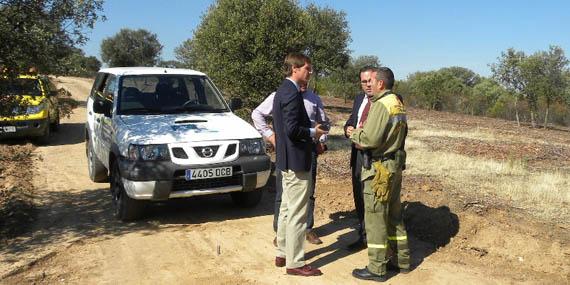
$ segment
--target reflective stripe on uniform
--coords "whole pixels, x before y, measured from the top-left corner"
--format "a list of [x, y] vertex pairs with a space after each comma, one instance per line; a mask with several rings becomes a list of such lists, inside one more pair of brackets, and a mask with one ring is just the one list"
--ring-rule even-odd
[[374, 248], [385, 249], [387, 247], [386, 244], [371, 244], [369, 243], [367, 244], [368, 248]]
[[388, 238], [387, 239], [392, 241], [396, 241], [407, 240], [407, 236], [388, 236]]
[[407, 122], [407, 118], [406, 114], [398, 114], [391, 117], [390, 122], [393, 124], [395, 124], [399, 122]]

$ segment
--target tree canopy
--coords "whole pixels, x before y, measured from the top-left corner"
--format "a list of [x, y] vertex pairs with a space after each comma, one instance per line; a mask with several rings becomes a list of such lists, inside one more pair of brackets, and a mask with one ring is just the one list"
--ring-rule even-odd
[[550, 46], [549, 51], [539, 51], [529, 56], [525, 55], [523, 51], [517, 51], [511, 48], [501, 54], [497, 62], [491, 65], [493, 77], [505, 87], [515, 98], [515, 107], [517, 122], [519, 122], [518, 105], [518, 101], [521, 99], [525, 100], [529, 107], [531, 124], [535, 126], [540, 101], [542, 100], [545, 105], [544, 125], [548, 125], [548, 119], [550, 107], [553, 102], [560, 101], [565, 101], [567, 96], [566, 89], [569, 83], [565, 75], [568, 71], [567, 66], [569, 62], [561, 48], [557, 46]]
[[160, 62], [160, 55], [163, 47], [158, 40], [157, 35], [146, 30], [142, 29], [135, 30], [127, 29], [121, 29], [117, 34], [111, 37], [104, 39], [101, 44], [101, 55], [102, 61], [106, 63], [109, 67], [128, 66], [154, 66]]
[[350, 59], [347, 65], [343, 67], [338, 67], [332, 71], [330, 75], [326, 76], [321, 79], [319, 84], [316, 88], [319, 94], [323, 95], [341, 97], [345, 99], [352, 98], [358, 93], [362, 92], [360, 83], [359, 74], [360, 69], [366, 66], [381, 67], [380, 59], [376, 56], [370, 55], [363, 55], [355, 58], [350, 57]]
[[64, 65], [61, 72], [63, 75], [67, 75], [83, 77], [90, 77], [94, 76], [101, 67], [101, 63], [96, 57], [92, 56], [86, 56], [82, 50], [77, 48], [74, 48], [72, 53], [67, 57], [63, 59]]
[[13, 74], [25, 72], [31, 67], [36, 67], [43, 73], [49, 73], [56, 74], [61, 72], [63, 64], [61, 60], [73, 53], [73, 48], [86, 42], [87, 38], [86, 34], [101, 17], [103, 0], [48, 0], [40, 1], [18, 0], [0, 0], [0, 41], [2, 45], [0, 52], [0, 65], [9, 72]]
[[[105, 18], [101, 16], [103, 0], [44, 0], [40, 1], [20, 0], [0, 0], [0, 42], [2, 46], [0, 50], [0, 71], [2, 75], [12, 78], [19, 74], [26, 73], [33, 67], [37, 71], [44, 74], [65, 74], [71, 63], [78, 58], [77, 46], [84, 44], [87, 40], [86, 34], [93, 28], [96, 21]], [[8, 116], [13, 115], [14, 106], [25, 107], [25, 103], [21, 102], [14, 96], [0, 96], [0, 116]], [[86, 59], [85, 66], [95, 64], [92, 59]]]
[[340, 66], [345, 65], [348, 60], [348, 43], [350, 38], [344, 13], [311, 5], [306, 10], [299, 6], [295, 0], [269, 0], [265, 1], [247, 0], [219, 0], [212, 5], [205, 14], [202, 21], [195, 31], [193, 38], [186, 41], [176, 49], [176, 58], [188, 67], [206, 72], [227, 95], [241, 97], [245, 102], [246, 107], [253, 108], [266, 96], [277, 88], [284, 77], [283, 70], [283, 60], [288, 52], [303, 52], [311, 57], [316, 74], [327, 74]]

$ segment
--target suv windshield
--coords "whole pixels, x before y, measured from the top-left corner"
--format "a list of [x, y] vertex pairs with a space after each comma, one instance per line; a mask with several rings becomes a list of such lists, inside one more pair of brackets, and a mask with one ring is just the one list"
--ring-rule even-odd
[[203, 112], [212, 113], [229, 111], [229, 110], [221, 95], [208, 78], [203, 76], [181, 75], [134, 75], [122, 77], [120, 85], [118, 100], [118, 114], [159, 114], [180, 113]]
[[39, 85], [39, 80], [30, 78], [15, 78], [17, 79], [0, 78], [0, 96], [5, 95], [23, 95], [38, 96], [42, 96], [41, 88]]

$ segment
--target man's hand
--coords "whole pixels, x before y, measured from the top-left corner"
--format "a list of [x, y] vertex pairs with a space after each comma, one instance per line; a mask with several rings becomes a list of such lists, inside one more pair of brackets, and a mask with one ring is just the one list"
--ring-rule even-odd
[[321, 124], [317, 124], [315, 127], [315, 138], [319, 138], [324, 134], [328, 134], [328, 131], [326, 131], [322, 129], [321, 128]]
[[356, 149], [363, 150], [362, 146], [358, 144], [355, 143], [354, 145]]
[[327, 148], [326, 144], [321, 143], [317, 143], [316, 146], [316, 153], [319, 155], [324, 153], [327, 149]]
[[348, 126], [346, 129], [346, 137], [350, 137], [352, 133], [355, 128], [352, 126]]
[[270, 136], [265, 138], [267, 142], [271, 144], [274, 148], [276, 146], [275, 139], [275, 134], [273, 134]]

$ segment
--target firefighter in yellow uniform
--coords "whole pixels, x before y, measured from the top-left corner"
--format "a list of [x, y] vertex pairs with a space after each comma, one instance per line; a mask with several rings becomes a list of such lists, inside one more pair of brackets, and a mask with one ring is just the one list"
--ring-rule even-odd
[[372, 93], [371, 104], [365, 120], [360, 127], [353, 131], [349, 139], [364, 150], [365, 155], [361, 177], [364, 187], [365, 218], [369, 263], [364, 269], [355, 269], [352, 273], [354, 277], [367, 280], [386, 281], [387, 269], [403, 273], [409, 272], [410, 265], [407, 235], [403, 221], [400, 197], [402, 177], [402, 171], [405, 165], [405, 155], [404, 146], [408, 128], [405, 109], [401, 99], [395, 94], [391, 92], [394, 82], [393, 72], [388, 68], [382, 67], [372, 73]]

